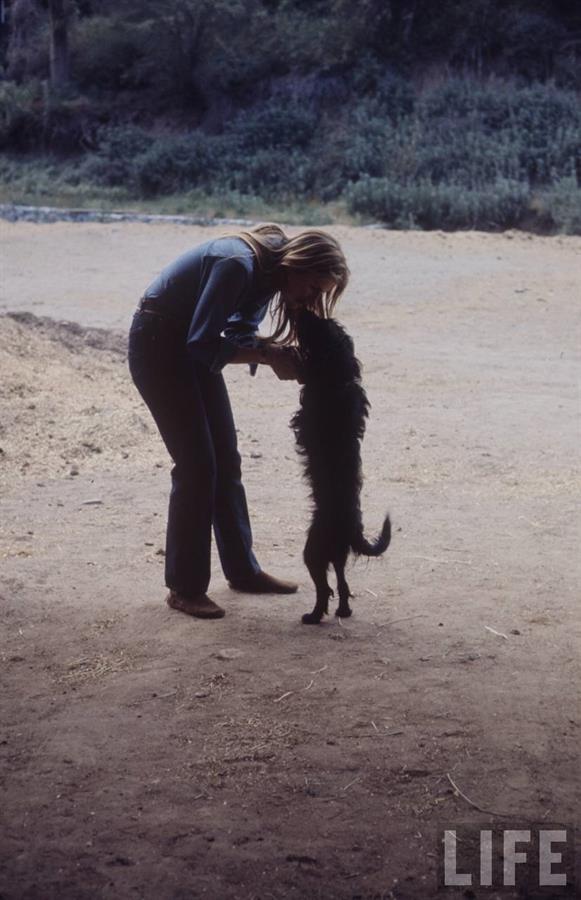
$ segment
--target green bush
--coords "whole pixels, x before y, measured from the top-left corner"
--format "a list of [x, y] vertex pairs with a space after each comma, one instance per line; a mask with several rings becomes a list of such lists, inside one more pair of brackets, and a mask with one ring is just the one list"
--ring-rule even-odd
[[525, 219], [530, 210], [530, 194], [525, 185], [513, 182], [497, 181], [486, 189], [470, 190], [459, 184], [436, 185], [427, 181], [404, 185], [384, 179], [365, 178], [350, 187], [346, 193], [349, 210], [353, 213], [373, 218], [395, 228], [412, 228], [452, 230], [461, 229], [475, 229], [496, 230], [518, 227]]
[[81, 96], [56, 96], [51, 93], [47, 82], [30, 82], [22, 86], [9, 81], [0, 83], [0, 149], [7, 151], [45, 152], [50, 150], [66, 154], [77, 153], [85, 149], [95, 129], [99, 112], [97, 107]]
[[196, 132], [186, 136], [168, 136], [152, 142], [147, 150], [137, 156], [134, 162], [134, 179], [141, 195], [146, 197], [172, 193], [206, 184], [210, 181], [210, 176], [215, 172], [216, 166], [212, 139], [201, 132]]
[[349, 108], [341, 118], [319, 128], [313, 149], [316, 191], [324, 201], [339, 197], [347, 185], [366, 177], [385, 179], [392, 186], [411, 188], [421, 183], [437, 186], [456, 185], [478, 197], [489, 194], [492, 185], [521, 182], [527, 189], [534, 186], [550, 185], [557, 180], [581, 173], [581, 111], [573, 93], [544, 86], [524, 89], [509, 85], [481, 85], [471, 80], [454, 78], [418, 96], [411, 112], [395, 121], [376, 97]]
[[289, 102], [281, 104], [271, 101], [266, 104], [259, 104], [238, 114], [225, 128], [225, 135], [232, 150], [243, 153], [255, 153], [269, 148], [290, 149], [305, 148], [313, 138], [318, 122], [316, 111], [294, 102]]
[[387, 118], [393, 124], [397, 124], [403, 121], [414, 112], [416, 101], [416, 94], [410, 79], [393, 71], [385, 71], [384, 67], [380, 67], [380, 71], [370, 92], [359, 90], [359, 81], [356, 70], [353, 88], [355, 95], [361, 98], [355, 108], [358, 115], [368, 118], [379, 116], [383, 119]]
[[32, 143], [39, 141], [43, 131], [43, 105], [41, 83], [35, 81], [20, 85], [10, 81], [0, 82], [0, 149], [25, 149]]
[[97, 135], [97, 150], [86, 158], [83, 168], [85, 177], [98, 183], [111, 186], [135, 184], [135, 160], [150, 148], [152, 141], [152, 136], [146, 128], [130, 125], [125, 126], [105, 126], [100, 129]]
[[146, 51], [148, 30], [138, 24], [130, 23], [117, 16], [95, 16], [77, 21], [71, 35], [71, 58], [73, 78], [80, 87], [94, 92], [99, 89], [116, 90], [139, 87], [143, 82], [143, 76], [140, 70], [140, 63]]
[[104, 127], [99, 133], [97, 149], [85, 163], [84, 176], [106, 185], [122, 185], [133, 188], [138, 196], [149, 197], [200, 187], [260, 195], [266, 198], [304, 194], [313, 188], [312, 166], [309, 155], [302, 147], [310, 141], [314, 126], [313, 117], [294, 106], [286, 112], [271, 105], [245, 116], [239, 115], [227, 128], [223, 135], [209, 135], [198, 129], [181, 135], [156, 135], [138, 126]]
[[559, 179], [551, 188], [542, 191], [533, 198], [533, 208], [539, 221], [543, 223], [546, 230], [553, 230], [567, 234], [581, 234], [581, 190], [575, 177]]
[[121, 186], [133, 191], [137, 196], [150, 197], [192, 188], [208, 183], [216, 173], [220, 154], [217, 149], [220, 139], [209, 136], [200, 131], [191, 132], [183, 135], [157, 135], [139, 126], [106, 126], [99, 131], [97, 150], [83, 164], [83, 174], [85, 178], [104, 185]]
[[511, 107], [511, 136], [518, 149], [521, 177], [527, 178], [532, 184], [545, 184], [581, 172], [581, 109], [578, 97], [574, 92], [557, 89], [551, 86], [537, 85], [519, 91], [518, 102]]
[[[535, 184], [548, 184], [555, 179], [581, 172], [581, 109], [575, 92], [540, 84], [529, 87], [515, 87], [513, 83], [480, 85], [473, 80], [453, 78], [440, 87], [424, 94], [420, 99], [415, 113], [422, 133], [421, 146], [424, 158], [419, 161], [417, 176], [443, 180], [442, 172], [447, 154], [455, 177], [467, 186], [474, 187], [497, 178], [516, 179]], [[433, 167], [430, 154], [434, 157]]]
[[270, 199], [284, 197], [303, 197], [311, 192], [313, 184], [310, 157], [300, 150], [285, 150], [270, 148], [260, 150], [251, 154], [237, 155], [235, 160], [231, 160], [231, 165], [223, 170], [222, 181], [241, 193], [255, 194]]
[[[576, 233], [581, 229], [579, 220], [581, 165], [581, 112], [576, 93], [549, 85], [522, 86], [514, 82], [484, 82], [456, 76], [414, 94], [407, 80], [367, 61], [362, 62], [352, 83], [371, 92], [333, 107], [318, 99], [316, 79], [284, 78], [269, 101], [254, 100], [252, 105], [229, 119], [219, 134], [199, 128], [162, 134], [141, 124], [100, 124], [120, 117], [118, 109], [80, 95], [51, 96], [46, 83], [0, 83], [0, 149], [80, 154], [88, 145], [94, 148], [75, 169], [81, 183], [122, 190], [137, 198], [152, 198], [198, 191], [208, 196], [259, 198], [272, 206], [309, 206], [315, 201], [347, 204], [351, 213], [380, 220], [393, 227], [497, 229], [515, 227]], [[104, 36], [93, 58], [85, 57], [86, 74], [106, 50]], [[115, 59], [123, 51], [123, 34], [109, 49]], [[219, 118], [209, 116], [208, 127], [219, 133]], [[107, 76], [112, 86], [121, 75], [113, 68]], [[304, 88], [307, 103], [295, 99]], [[91, 29], [100, 20], [90, 19]]]

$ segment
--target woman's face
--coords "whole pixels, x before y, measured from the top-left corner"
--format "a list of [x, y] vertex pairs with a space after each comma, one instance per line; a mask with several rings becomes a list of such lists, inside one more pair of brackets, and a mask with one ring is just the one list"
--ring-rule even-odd
[[288, 269], [285, 273], [284, 283], [281, 289], [281, 299], [290, 310], [298, 310], [304, 306], [308, 306], [319, 296], [332, 290], [335, 285], [334, 279], [329, 276], [322, 276], [316, 273]]

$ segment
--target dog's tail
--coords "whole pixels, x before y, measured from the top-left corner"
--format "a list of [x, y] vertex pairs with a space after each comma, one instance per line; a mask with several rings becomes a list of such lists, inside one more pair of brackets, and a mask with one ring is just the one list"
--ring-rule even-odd
[[366, 540], [361, 530], [355, 536], [351, 544], [352, 549], [355, 553], [367, 556], [378, 556], [385, 552], [390, 544], [391, 536], [391, 522], [388, 514], [384, 521], [381, 533], [373, 543]]

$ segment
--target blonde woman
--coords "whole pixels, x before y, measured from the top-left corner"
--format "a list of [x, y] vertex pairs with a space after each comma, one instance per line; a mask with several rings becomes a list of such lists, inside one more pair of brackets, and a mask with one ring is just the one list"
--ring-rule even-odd
[[[280, 380], [299, 379], [295, 323], [297, 310], [305, 306], [324, 318], [330, 315], [350, 276], [341, 247], [332, 236], [320, 230], [306, 230], [290, 238], [278, 225], [270, 224], [205, 242], [176, 259], [147, 287], [133, 320], [129, 341], [129, 368], [135, 384], [152, 415], [173, 462], [166, 541], [165, 574], [168, 606], [200, 619], [222, 618], [224, 611], [209, 598], [211, 532], [213, 527], [223, 572], [232, 589], [252, 593], [293, 593], [298, 586], [262, 572], [252, 550], [252, 535], [243, 485], [233, 417], [221, 369], [227, 364], [250, 364], [253, 373], [258, 363], [270, 366]], [[259, 338], [256, 331], [270, 306], [275, 326], [270, 338]]]

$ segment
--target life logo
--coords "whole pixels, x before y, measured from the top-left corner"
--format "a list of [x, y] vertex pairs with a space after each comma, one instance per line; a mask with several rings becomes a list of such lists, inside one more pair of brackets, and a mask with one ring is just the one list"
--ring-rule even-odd
[[575, 841], [573, 829], [562, 825], [547, 824], [505, 828], [487, 825], [462, 824], [443, 828], [438, 834], [438, 885], [443, 888], [459, 888], [468, 897], [476, 888], [497, 890], [515, 888], [518, 894], [536, 893], [541, 897], [575, 897]]

